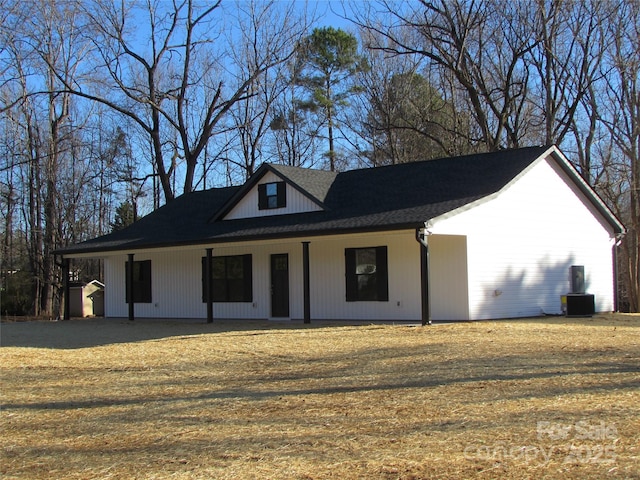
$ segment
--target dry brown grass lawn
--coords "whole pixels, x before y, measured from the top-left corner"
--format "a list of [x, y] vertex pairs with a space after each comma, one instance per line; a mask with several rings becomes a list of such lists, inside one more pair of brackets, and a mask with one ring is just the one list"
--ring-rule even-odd
[[1, 357], [2, 391], [0, 476], [4, 479], [85, 479], [92, 478], [187, 479], [466, 478], [640, 478], [640, 316], [610, 315], [585, 319], [556, 318], [440, 325], [431, 326], [255, 323], [202, 324], [169, 322], [89, 320], [3, 324]]

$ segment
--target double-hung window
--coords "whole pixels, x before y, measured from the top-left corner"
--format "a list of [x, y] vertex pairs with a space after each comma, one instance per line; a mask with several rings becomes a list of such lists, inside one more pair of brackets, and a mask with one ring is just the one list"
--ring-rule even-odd
[[[252, 255], [247, 255], [223, 256], [217, 256], [212, 258], [211, 278], [209, 284], [211, 288], [212, 298], [214, 302], [253, 302], [252, 289]], [[206, 272], [206, 257], [202, 257], [203, 298], [203, 302], [206, 301], [206, 284], [205, 280]]]
[[259, 202], [259, 210], [263, 210], [281, 208], [286, 206], [286, 186], [285, 182], [271, 182], [273, 183], [258, 184]]
[[[151, 276], [151, 260], [146, 260], [144, 261], [133, 261], [133, 281], [132, 285], [133, 299], [134, 303], [152, 303]], [[130, 303], [129, 294], [129, 270], [130, 266], [129, 262], [126, 262], [125, 267], [125, 284], [126, 292], [125, 299], [126, 303]]]
[[387, 246], [381, 246], [380, 247], [358, 248], [345, 248], [346, 289], [346, 299], [348, 302], [359, 301], [388, 301], [389, 297], [388, 290]]

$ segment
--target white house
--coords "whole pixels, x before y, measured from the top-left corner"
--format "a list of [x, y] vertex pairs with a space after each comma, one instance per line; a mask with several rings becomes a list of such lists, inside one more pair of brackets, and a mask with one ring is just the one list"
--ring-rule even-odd
[[561, 313], [561, 296], [571, 291], [570, 267], [583, 266], [586, 292], [595, 296], [595, 311], [612, 311], [615, 307], [613, 246], [625, 229], [594, 191], [588, 186], [556, 147], [534, 147], [337, 173], [265, 164], [243, 185], [185, 194], [123, 230], [56, 251], [66, 260], [85, 257], [104, 259], [106, 317], [129, 317], [226, 319], [383, 320], [413, 321], [494, 319]]

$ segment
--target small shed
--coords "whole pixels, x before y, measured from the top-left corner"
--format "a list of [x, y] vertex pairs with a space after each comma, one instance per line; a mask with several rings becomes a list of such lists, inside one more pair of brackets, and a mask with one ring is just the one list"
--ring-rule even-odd
[[70, 285], [69, 297], [70, 305], [70, 316], [77, 317], [104, 316], [104, 289], [105, 285], [97, 280], [92, 280], [91, 282], [85, 283], [79, 283]]

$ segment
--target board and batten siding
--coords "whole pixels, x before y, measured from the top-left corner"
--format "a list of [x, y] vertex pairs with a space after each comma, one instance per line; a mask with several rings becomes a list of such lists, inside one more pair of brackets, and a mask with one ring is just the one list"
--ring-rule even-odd
[[467, 261], [467, 237], [462, 235], [431, 235], [428, 240], [430, 253], [429, 271], [431, 280], [429, 283], [430, 311], [432, 320], [448, 321], [469, 320], [469, 307]]
[[[316, 237], [310, 239], [311, 319], [405, 320], [418, 321], [421, 315], [420, 287], [419, 246], [415, 239], [413, 230], [396, 233]], [[134, 260], [151, 260], [152, 282], [152, 303], [135, 303], [135, 316], [142, 318], [206, 318], [206, 305], [202, 302], [201, 259], [205, 254], [205, 247], [197, 249], [152, 251], [135, 253]], [[302, 255], [302, 242], [295, 241], [247, 243], [232, 245], [212, 245], [214, 256], [252, 254], [253, 270], [253, 302], [213, 303], [214, 318], [229, 319], [271, 319], [270, 274], [270, 255], [287, 253], [289, 257], [290, 318], [299, 319], [304, 317]], [[346, 302], [344, 248], [362, 248], [388, 246], [389, 286], [389, 302]], [[125, 301], [125, 272], [126, 254], [105, 257], [105, 315], [109, 317], [128, 317], [128, 307]]]
[[430, 229], [432, 233], [466, 235], [469, 294], [469, 316], [471, 320], [530, 316], [561, 313], [561, 296], [570, 291], [570, 266], [584, 265], [586, 291], [595, 295], [596, 311], [612, 311], [614, 298], [612, 249], [614, 238], [613, 230], [553, 160], [542, 159], [494, 198], [442, 219], [435, 219]]
[[[204, 251], [172, 251], [135, 253], [134, 261], [151, 260], [151, 276], [152, 298], [151, 303], [135, 303], [135, 316], [151, 318], [199, 318], [206, 314], [206, 306], [201, 305], [201, 291], [200, 258], [204, 255]], [[128, 306], [125, 301], [126, 293], [125, 265], [127, 260], [127, 255], [119, 255], [105, 258], [105, 281], [109, 282], [105, 288], [105, 315], [112, 317], [126, 317], [128, 313]], [[198, 270], [193, 275], [193, 268], [197, 264]]]
[[[202, 300], [202, 259], [206, 254], [205, 246], [200, 249], [182, 250], [168, 250], [150, 253], [136, 253], [133, 260], [151, 260], [152, 289], [152, 303], [135, 303], [135, 316], [142, 318], [206, 318], [206, 305]], [[255, 245], [249, 248], [241, 246], [220, 246], [212, 245], [214, 256], [241, 255], [251, 253], [253, 265], [253, 302], [214, 302], [214, 318], [234, 319], [239, 318], [255, 319], [260, 318], [270, 318], [270, 254], [275, 253], [288, 253], [290, 264], [300, 264], [302, 256], [300, 243], [272, 245]], [[126, 255], [118, 255], [105, 258], [105, 278], [109, 286], [106, 290], [105, 301], [106, 315], [112, 317], [126, 317], [128, 313], [128, 306], [125, 301], [125, 271]], [[290, 267], [290, 296], [302, 297], [302, 273]], [[291, 304], [291, 316], [302, 317], [302, 306]]]
[[267, 172], [257, 185], [254, 186], [231, 210], [224, 218], [225, 220], [269, 216], [286, 214], [318, 211], [322, 210], [320, 206], [286, 182], [286, 206], [281, 208], [261, 210], [258, 207], [258, 184], [263, 184], [283, 181], [283, 179], [271, 172]]
[[[310, 248], [310, 265], [311, 317], [318, 319], [343, 320], [399, 320], [416, 321], [421, 318], [421, 305], [419, 251], [419, 245], [415, 238], [415, 231], [405, 231], [386, 234], [347, 235], [338, 237], [324, 237], [311, 239]], [[345, 248], [367, 248], [387, 245], [389, 301], [346, 302], [346, 293]]]

